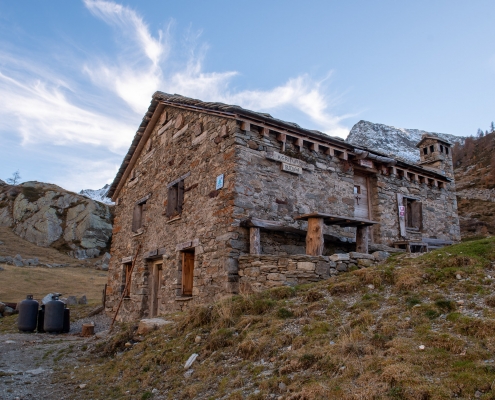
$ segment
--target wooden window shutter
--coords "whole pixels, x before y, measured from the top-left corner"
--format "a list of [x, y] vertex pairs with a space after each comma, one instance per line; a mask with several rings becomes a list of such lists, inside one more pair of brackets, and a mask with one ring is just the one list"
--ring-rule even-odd
[[422, 203], [419, 201], [413, 201], [411, 205], [412, 213], [412, 227], [416, 228], [420, 230], [422, 229]]
[[132, 230], [133, 232], [137, 232], [141, 227], [142, 223], [142, 207], [140, 204], [136, 204], [133, 211]]
[[169, 217], [173, 216], [176, 210], [177, 198], [177, 191], [175, 186], [171, 186], [168, 190], [167, 208], [166, 213], [167, 217]]
[[180, 214], [182, 213], [182, 209], [184, 198], [184, 181], [182, 180], [178, 182], [177, 200], [177, 204], [176, 211]]
[[400, 236], [405, 237], [406, 237], [406, 230], [405, 211], [401, 217], [400, 213], [400, 206], [404, 206], [403, 195], [399, 193], [397, 193], [398, 215], [399, 219], [400, 235]]

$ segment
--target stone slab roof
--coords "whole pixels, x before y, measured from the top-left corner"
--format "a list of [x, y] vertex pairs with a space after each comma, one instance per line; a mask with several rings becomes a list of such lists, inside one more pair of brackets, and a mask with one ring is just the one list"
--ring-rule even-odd
[[[355, 148], [371, 151], [377, 155], [386, 156], [372, 149], [368, 149], [345, 142], [342, 138], [331, 136], [316, 130], [310, 130], [302, 128], [298, 124], [281, 120], [273, 117], [270, 114], [252, 111], [236, 105], [231, 105], [218, 102], [204, 102], [200, 100], [186, 97], [176, 94], [170, 94], [158, 91], [153, 94], [150, 105], [135, 135], [127, 153], [108, 192], [108, 198], [113, 196], [126, 169], [131, 160], [154, 113], [158, 105], [161, 103], [172, 106], [182, 107], [202, 112], [228, 116], [252, 121], [254, 124], [259, 123], [292, 131], [307, 138], [325, 142], [334, 146], [345, 149], [352, 153]], [[436, 175], [445, 179], [444, 176], [425, 169], [420, 166], [399, 161], [398, 165], [402, 164], [423, 171], [427, 173]]]

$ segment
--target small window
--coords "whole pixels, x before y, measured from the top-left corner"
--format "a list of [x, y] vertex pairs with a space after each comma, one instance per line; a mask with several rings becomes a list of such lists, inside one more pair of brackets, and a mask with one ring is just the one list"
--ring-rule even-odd
[[[130, 289], [131, 285], [130, 281], [131, 277], [131, 272], [132, 264], [130, 263], [126, 263], [122, 265], [122, 279], [121, 292], [123, 295], [123, 297], [129, 297], [130, 295]], [[127, 280], [129, 280], [129, 283], [127, 283]], [[127, 290], [126, 288], [127, 285]]]
[[176, 217], [182, 213], [182, 209], [184, 200], [184, 180], [182, 179], [177, 182], [175, 182], [168, 187], [167, 206], [166, 215], [170, 218]]
[[423, 149], [423, 154], [426, 155], [428, 154], [428, 149], [429, 148], [425, 147]]
[[444, 151], [444, 146], [442, 145], [440, 145], [440, 152], [443, 153]]
[[449, 148], [447, 147], [445, 147], [445, 152], [447, 156], [449, 153]]
[[132, 232], [136, 233], [140, 232], [139, 231], [143, 226], [144, 219], [144, 215], [146, 210], [146, 200], [139, 202], [134, 206], [132, 225]]
[[361, 187], [359, 185], [355, 185], [357, 186], [354, 186], [354, 194], [361, 194]]
[[417, 200], [409, 198], [404, 198], [405, 214], [405, 220], [406, 228], [413, 230], [419, 230], [418, 231], [422, 229], [422, 203]]
[[430, 152], [431, 153], [435, 152], [434, 151], [434, 145], [431, 145], [429, 146]]

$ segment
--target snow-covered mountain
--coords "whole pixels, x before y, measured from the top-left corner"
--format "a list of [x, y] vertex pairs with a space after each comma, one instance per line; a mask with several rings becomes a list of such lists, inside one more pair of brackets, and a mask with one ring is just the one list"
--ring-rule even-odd
[[394, 156], [407, 162], [416, 163], [419, 161], [419, 151], [415, 145], [420, 141], [423, 134], [435, 135], [453, 144], [456, 142], [464, 143], [465, 137], [462, 137], [449, 134], [428, 132], [422, 130], [398, 128], [381, 124], [377, 124], [362, 120], [353, 126], [346, 140], [349, 143]]
[[110, 187], [107, 183], [103, 188], [95, 190], [91, 189], [85, 189], [80, 191], [79, 194], [89, 198], [109, 205], [113, 205], [114, 203], [111, 199], [106, 196]]

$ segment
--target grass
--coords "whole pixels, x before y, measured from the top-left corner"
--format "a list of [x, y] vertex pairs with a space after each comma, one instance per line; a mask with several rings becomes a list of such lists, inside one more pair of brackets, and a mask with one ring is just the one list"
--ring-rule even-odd
[[0, 271], [0, 278], [2, 283], [0, 286], [0, 301], [7, 302], [19, 302], [26, 298], [26, 294], [33, 294], [34, 299], [40, 300], [47, 294], [53, 292], [62, 293], [64, 297], [71, 295], [80, 296], [85, 293], [89, 302], [101, 301], [103, 288], [107, 280], [107, 274], [101, 271], [87, 268], [74, 268], [70, 267], [58, 268], [53, 268], [31, 267], [27, 268], [8, 265], [2, 265], [3, 271]]
[[[347, 273], [318, 283], [292, 288], [279, 288], [247, 296], [237, 296], [167, 317], [176, 322], [151, 333], [141, 341], [135, 340], [135, 325], [122, 325], [119, 333], [94, 350], [86, 366], [79, 370], [78, 380], [89, 385], [78, 393], [78, 398], [144, 398], [157, 389], [161, 397], [169, 399], [221, 398], [242, 399], [330, 399], [491, 399], [495, 398], [495, 312], [491, 295], [495, 285], [495, 271], [490, 263], [495, 257], [495, 238], [463, 243], [415, 258], [400, 255], [379, 266]], [[192, 353], [199, 354], [189, 378], [185, 376], [184, 364]], [[63, 370], [58, 378], [64, 382]]]

